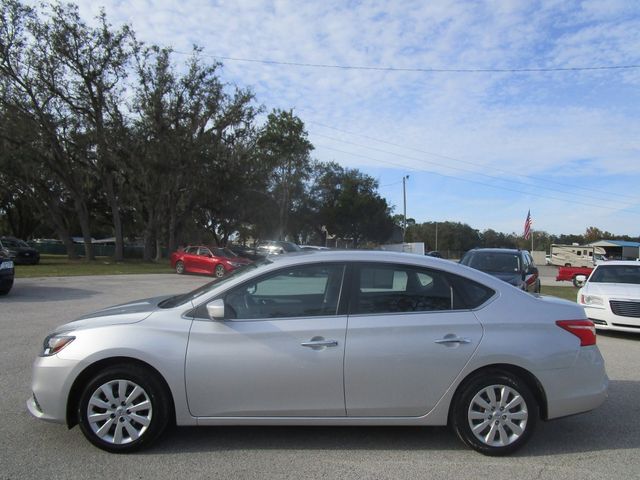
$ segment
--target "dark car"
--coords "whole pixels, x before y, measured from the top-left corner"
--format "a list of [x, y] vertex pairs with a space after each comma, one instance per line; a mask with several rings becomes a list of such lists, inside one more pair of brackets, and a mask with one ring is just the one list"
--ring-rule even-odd
[[244, 258], [254, 261], [263, 257], [257, 253], [255, 248], [250, 247], [238, 244], [228, 244], [226, 248], [230, 250], [237, 255]]
[[467, 252], [460, 261], [460, 263], [492, 275], [512, 285], [525, 291], [536, 293], [540, 293], [540, 282], [539, 273], [529, 252], [525, 250], [494, 248], [486, 248], [484, 249], [474, 249]]
[[258, 242], [256, 249], [259, 254], [266, 255], [277, 255], [303, 251], [296, 243], [285, 241], [265, 240]]
[[11, 289], [13, 285], [14, 279], [14, 263], [6, 249], [0, 249], [0, 295], [7, 294]]
[[430, 251], [425, 254], [428, 256], [430, 256], [436, 258], [442, 258], [442, 254], [438, 251]]
[[8, 251], [10, 257], [12, 257], [15, 264], [29, 264], [34, 265], [39, 263], [40, 259], [40, 253], [34, 248], [30, 247], [27, 243], [22, 240], [11, 237], [2, 237], [0, 240], [0, 249], [4, 249]]

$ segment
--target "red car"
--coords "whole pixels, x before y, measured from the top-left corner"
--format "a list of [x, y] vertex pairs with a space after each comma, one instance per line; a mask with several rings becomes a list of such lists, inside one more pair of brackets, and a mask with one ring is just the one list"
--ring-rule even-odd
[[222, 277], [226, 273], [251, 262], [250, 260], [238, 256], [230, 250], [225, 248], [211, 248], [204, 246], [190, 246], [172, 253], [170, 259], [172, 268], [174, 268], [178, 274], [189, 273], [201, 273], [213, 275], [217, 277]]

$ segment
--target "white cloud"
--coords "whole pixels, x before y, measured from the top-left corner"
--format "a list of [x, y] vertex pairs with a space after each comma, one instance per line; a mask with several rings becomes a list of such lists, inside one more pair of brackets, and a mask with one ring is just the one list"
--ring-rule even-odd
[[[577, 187], [635, 193], [640, 177], [640, 70], [549, 73], [422, 73], [327, 69], [269, 65], [228, 60], [222, 71], [225, 79], [255, 89], [259, 101], [269, 107], [294, 108], [307, 123], [319, 157], [376, 171], [381, 163], [324, 149], [323, 145], [416, 168], [469, 178], [473, 174], [445, 168], [451, 165], [510, 178], [514, 172], [558, 178]], [[527, 2], [498, 0], [481, 2], [443, 1], [269, 1], [180, 1], [115, 0], [107, 2], [82, 0], [80, 4], [84, 17], [94, 16], [103, 4], [112, 23], [130, 22], [141, 39], [189, 52], [193, 43], [204, 47], [207, 55], [319, 64], [414, 68], [500, 68], [563, 67], [640, 64], [640, 3], [622, 1], [549, 1]], [[536, 228], [579, 231], [598, 220], [610, 231], [637, 235], [638, 212], [616, 213], [611, 208], [598, 216], [573, 215], [557, 201], [505, 191], [497, 196], [477, 187], [467, 189], [462, 199], [455, 188], [438, 193], [452, 207], [451, 219], [485, 218], [497, 227], [520, 222], [531, 198], [544, 210]], [[424, 154], [423, 159], [443, 164], [436, 166], [331, 141], [314, 134], [330, 135], [416, 157], [421, 154], [326, 130], [311, 121], [474, 163], [477, 167]], [[402, 168], [381, 174], [385, 176], [400, 176]], [[605, 203], [613, 197], [591, 191]], [[568, 192], [588, 191], [567, 187]]]

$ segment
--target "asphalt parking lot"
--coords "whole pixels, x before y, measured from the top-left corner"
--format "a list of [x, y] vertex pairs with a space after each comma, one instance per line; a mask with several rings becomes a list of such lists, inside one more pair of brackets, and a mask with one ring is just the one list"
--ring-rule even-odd
[[176, 428], [152, 448], [137, 454], [115, 455], [98, 450], [86, 441], [79, 430], [35, 420], [26, 412], [25, 402], [30, 394], [31, 364], [45, 336], [55, 327], [87, 312], [118, 303], [168, 293], [178, 293], [197, 287], [210, 279], [204, 277], [167, 274], [29, 279], [18, 279], [10, 295], [0, 298], [1, 413], [0, 434], [0, 479], [34, 478], [155, 478], [292, 479], [308, 478], [341, 479], [441, 478], [446, 479], [486, 478], [497, 479], [640, 479], [640, 335], [599, 334], [598, 343], [607, 363], [607, 370], [611, 380], [609, 398], [597, 411], [540, 424], [529, 444], [514, 456], [503, 458], [485, 457], [466, 448], [445, 428], [228, 427]]

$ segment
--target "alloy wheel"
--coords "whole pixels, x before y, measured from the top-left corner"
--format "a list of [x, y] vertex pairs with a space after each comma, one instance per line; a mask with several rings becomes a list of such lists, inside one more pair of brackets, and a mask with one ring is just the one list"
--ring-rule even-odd
[[469, 405], [467, 416], [469, 426], [475, 437], [485, 445], [493, 447], [504, 447], [512, 444], [518, 440], [525, 431], [529, 417], [529, 413], [526, 402], [520, 393], [511, 387], [504, 385], [490, 385], [480, 390], [472, 399]]
[[121, 445], [133, 442], [141, 437], [149, 427], [153, 414], [152, 404], [149, 396], [145, 390], [137, 384], [130, 380], [116, 379], [100, 385], [93, 393], [89, 399], [87, 406], [87, 421], [94, 434], [103, 441], [115, 445]]

